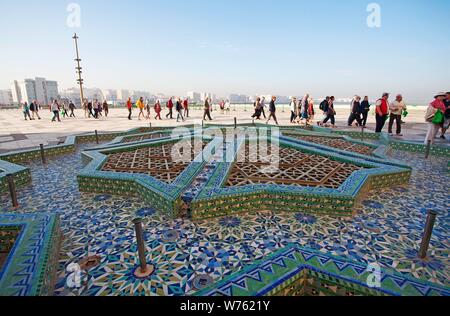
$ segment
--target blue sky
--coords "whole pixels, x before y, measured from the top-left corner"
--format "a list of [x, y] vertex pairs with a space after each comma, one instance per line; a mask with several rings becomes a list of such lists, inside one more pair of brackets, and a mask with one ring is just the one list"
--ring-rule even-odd
[[[308, 92], [315, 96], [332, 94], [343, 97], [359, 94], [375, 97], [384, 91], [403, 93], [410, 102], [427, 102], [437, 90], [450, 90], [450, 43], [448, 39], [450, 32], [450, 0], [392, 0], [374, 1], [352, 0], [159, 0], [135, 1], [100, 0], [78, 1], [44, 0], [20, 0], [10, 1], [0, 0], [0, 37], [2, 45], [1, 53], [0, 88], [9, 88], [11, 80], [39, 76], [59, 81], [62, 88], [75, 86], [74, 51], [71, 35], [77, 31], [79, 37], [87, 87], [138, 89], [171, 94], [184, 94], [189, 90], [214, 92], [224, 95], [228, 93], [298, 95]], [[81, 28], [67, 27], [67, 5], [73, 1], [81, 6]], [[381, 8], [381, 28], [368, 28], [366, 21], [368, 15], [367, 4], [377, 2]]]

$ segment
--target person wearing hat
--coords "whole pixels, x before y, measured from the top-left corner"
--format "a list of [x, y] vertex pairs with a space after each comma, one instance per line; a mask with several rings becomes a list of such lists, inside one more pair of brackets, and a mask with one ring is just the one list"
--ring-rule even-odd
[[388, 102], [389, 97], [389, 93], [383, 93], [382, 98], [377, 101], [376, 104], [376, 133], [381, 133], [384, 127], [389, 114], [389, 100]]
[[443, 101], [446, 108], [446, 110], [444, 114], [445, 119], [442, 130], [441, 139], [446, 139], [445, 136], [446, 131], [450, 128], [450, 92], [446, 92], [446, 95], [444, 100]]
[[441, 92], [435, 95], [434, 100], [430, 103], [426, 113], [425, 119], [428, 124], [428, 130], [425, 141], [425, 145], [428, 145], [428, 143], [434, 144], [436, 136], [443, 122], [436, 122], [436, 115], [439, 111], [443, 114], [446, 110], [445, 105], [443, 101], [447, 94]]
[[391, 113], [390, 112], [389, 128], [388, 132], [390, 136], [393, 136], [393, 128], [394, 120], [396, 123], [396, 135], [399, 136], [403, 136], [401, 133], [402, 123], [401, 125], [402, 115], [403, 111], [407, 110], [406, 104], [405, 103], [401, 94], [400, 94], [396, 96], [396, 100], [391, 103], [389, 108]]

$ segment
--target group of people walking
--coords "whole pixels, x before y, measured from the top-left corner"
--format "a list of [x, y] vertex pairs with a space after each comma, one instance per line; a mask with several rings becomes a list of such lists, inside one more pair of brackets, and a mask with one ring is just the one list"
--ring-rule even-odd
[[[168, 109], [168, 113], [166, 115], [166, 119], [174, 119], [174, 114], [173, 110], [177, 111], [177, 122], [182, 121], [189, 117], [189, 102], [187, 98], [183, 100], [178, 97], [174, 103], [174, 97], [170, 97], [166, 104], [166, 108]], [[155, 112], [154, 120], [162, 120], [161, 115], [162, 110], [162, 106], [160, 100], [157, 100], [153, 105], [147, 98], [144, 102], [144, 97], [140, 97], [135, 104], [139, 111], [138, 120], [144, 119], [149, 120], [151, 119], [151, 107]], [[128, 112], [128, 119], [132, 121], [133, 105], [131, 98], [128, 98], [126, 105]]]

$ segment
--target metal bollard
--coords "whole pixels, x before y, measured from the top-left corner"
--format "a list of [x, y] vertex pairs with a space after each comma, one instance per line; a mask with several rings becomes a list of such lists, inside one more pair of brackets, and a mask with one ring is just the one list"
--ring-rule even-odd
[[17, 198], [17, 194], [13, 176], [12, 174], [7, 174], [7, 179], [10, 192], [10, 194], [13, 206], [15, 208], [19, 207], [19, 204]]
[[99, 144], [99, 139], [98, 132], [96, 129], [95, 132], [96, 143]]
[[436, 220], [437, 212], [433, 211], [429, 211], [428, 213], [427, 222], [426, 222], [424, 234], [419, 252], [419, 258], [424, 260], [427, 256], [428, 251], [434, 226]]
[[362, 127], [361, 125], [361, 140], [364, 141], [364, 130], [365, 130], [363, 125]]
[[43, 144], [40, 144], [40, 148], [41, 158], [43, 164], [46, 164], [46, 159], [45, 155], [44, 146]]
[[430, 154], [431, 148], [431, 140], [428, 140], [425, 152], [425, 159], [428, 159]]
[[234, 128], [237, 129], [237, 119], [235, 116], [234, 121]]
[[142, 218], [137, 218], [132, 221], [135, 226], [136, 237], [138, 246], [139, 266], [134, 272], [134, 275], [138, 278], [146, 278], [153, 274], [155, 270], [155, 266], [151, 264], [147, 264], [146, 259], [145, 247], [144, 240], [142, 222]]
[[152, 123], [149, 123], [149, 127], [151, 131], [152, 128]]

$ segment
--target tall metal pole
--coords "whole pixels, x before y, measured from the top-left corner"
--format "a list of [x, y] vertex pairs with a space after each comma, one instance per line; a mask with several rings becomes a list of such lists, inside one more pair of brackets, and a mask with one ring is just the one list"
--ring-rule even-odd
[[76, 68], [78, 76], [78, 77], [77, 81], [80, 87], [80, 91], [81, 105], [82, 107], [84, 100], [83, 83], [84, 81], [82, 78], [82, 68], [80, 64], [81, 60], [79, 57], [78, 40], [79, 37], [78, 37], [76, 33], [75, 33], [73, 37], [73, 38], [75, 42], [76, 53], [76, 57], [75, 61], [77, 62], [77, 66]]

